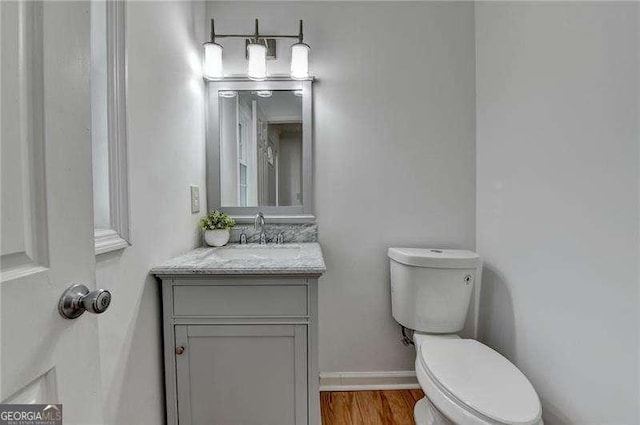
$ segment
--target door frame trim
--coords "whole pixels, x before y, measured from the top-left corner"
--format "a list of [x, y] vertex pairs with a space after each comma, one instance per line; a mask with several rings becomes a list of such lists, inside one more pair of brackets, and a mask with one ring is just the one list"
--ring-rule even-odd
[[107, 118], [108, 140], [109, 198], [109, 209], [110, 229], [94, 229], [95, 255], [125, 248], [131, 244], [130, 235], [129, 190], [128, 165], [127, 101], [126, 60], [126, 2], [115, 1], [106, 3], [107, 74]]

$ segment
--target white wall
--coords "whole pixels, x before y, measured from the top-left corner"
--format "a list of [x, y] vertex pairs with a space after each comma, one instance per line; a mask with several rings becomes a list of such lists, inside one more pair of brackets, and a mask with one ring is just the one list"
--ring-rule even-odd
[[97, 260], [97, 286], [112, 290], [113, 304], [99, 319], [104, 410], [108, 424], [129, 425], [164, 424], [164, 390], [161, 341], [161, 318], [159, 284], [147, 274], [150, 268], [172, 256], [185, 252], [199, 244], [197, 225], [198, 215], [191, 215], [189, 184], [201, 186], [202, 205], [205, 205], [203, 89], [199, 58], [203, 37], [203, 6], [186, 2], [127, 2], [128, 114], [131, 223], [132, 246], [119, 253], [100, 256]]
[[517, 4], [483, 3], [476, 6], [477, 71], [477, 248], [485, 262], [481, 321], [483, 339], [515, 362], [533, 383], [542, 399], [546, 424], [619, 424], [634, 425], [640, 423], [638, 408], [638, 202], [639, 178], [638, 87], [638, 4], [591, 4], [578, 2], [566, 4], [538, 3]]
[[[414, 350], [401, 345], [399, 330], [391, 315], [387, 247], [392, 246], [435, 246], [473, 248], [475, 235], [474, 154], [474, 36], [473, 5], [469, 3], [338, 2], [212, 2], [207, 5], [207, 15], [216, 18], [216, 30], [220, 33], [252, 32], [255, 18], [259, 16], [261, 32], [270, 33], [297, 33], [299, 18], [305, 21], [305, 39], [311, 46], [311, 73], [316, 75], [314, 111], [315, 139], [315, 202], [321, 241], [328, 271], [320, 282], [320, 371], [386, 371], [413, 370]], [[246, 74], [242, 40], [224, 40], [226, 74]], [[288, 74], [291, 42], [281, 41], [278, 47], [278, 60], [267, 63], [269, 73]]]

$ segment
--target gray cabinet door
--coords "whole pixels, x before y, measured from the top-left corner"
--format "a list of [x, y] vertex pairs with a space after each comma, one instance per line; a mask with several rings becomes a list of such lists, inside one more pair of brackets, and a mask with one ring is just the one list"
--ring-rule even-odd
[[176, 354], [177, 389], [178, 395], [178, 419], [180, 425], [306, 425], [308, 412], [307, 401], [307, 326], [295, 324], [262, 324], [254, 325], [175, 325], [176, 347], [184, 347], [182, 354]]

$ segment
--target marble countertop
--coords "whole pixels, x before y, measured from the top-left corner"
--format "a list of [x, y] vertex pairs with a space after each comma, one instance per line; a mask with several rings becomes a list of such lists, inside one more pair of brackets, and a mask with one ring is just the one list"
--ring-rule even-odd
[[[326, 268], [320, 245], [316, 242], [309, 243], [290, 243], [279, 245], [271, 244], [267, 245], [249, 244], [244, 245], [232, 244], [218, 248], [208, 247], [198, 248], [183, 255], [171, 259], [153, 268], [150, 273], [158, 276], [175, 275], [236, 275], [251, 274], [284, 275], [288, 274], [297, 275], [319, 275], [325, 272]], [[260, 250], [270, 250], [272, 255], [268, 258], [260, 254]], [[294, 254], [290, 254], [293, 250]]]

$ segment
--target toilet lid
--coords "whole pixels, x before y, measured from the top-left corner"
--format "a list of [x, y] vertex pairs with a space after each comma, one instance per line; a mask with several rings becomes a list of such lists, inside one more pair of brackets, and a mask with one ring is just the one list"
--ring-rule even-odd
[[504, 424], [515, 425], [528, 425], [535, 424], [540, 420], [541, 412], [540, 401], [533, 387], [524, 375], [507, 359], [492, 349], [472, 339], [432, 339], [422, 343], [420, 347], [420, 360], [436, 383], [461, 404], [484, 416]]

